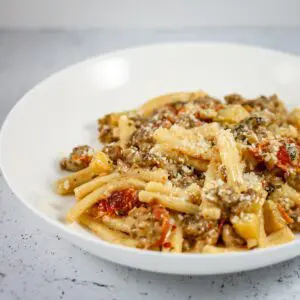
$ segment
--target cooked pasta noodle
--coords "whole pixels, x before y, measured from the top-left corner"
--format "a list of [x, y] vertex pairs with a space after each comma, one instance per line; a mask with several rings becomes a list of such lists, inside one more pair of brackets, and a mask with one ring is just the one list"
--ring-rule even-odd
[[299, 109], [288, 112], [276, 95], [248, 100], [237, 94], [227, 95], [223, 103], [201, 91], [168, 94], [152, 99], [135, 111], [108, 114], [99, 120], [99, 140], [104, 144], [100, 152], [86, 145], [75, 147], [69, 157], [62, 160], [61, 168], [75, 172], [55, 182], [60, 195], [74, 194], [77, 201], [67, 214], [68, 222], [78, 222], [105, 241], [126, 246], [172, 253], [182, 253], [186, 252], [215, 254], [269, 247], [293, 241], [295, 232], [300, 231], [300, 118]]

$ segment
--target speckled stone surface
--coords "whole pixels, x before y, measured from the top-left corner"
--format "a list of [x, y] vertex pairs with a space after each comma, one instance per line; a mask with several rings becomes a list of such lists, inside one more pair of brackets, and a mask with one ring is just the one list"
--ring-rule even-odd
[[[277, 300], [300, 299], [300, 258], [274, 266], [248, 272], [226, 275], [194, 277], [162, 275], [135, 270], [104, 261], [81, 250], [62, 239], [43, 222], [23, 206], [8, 187], [0, 174], [0, 300], [67, 299], [96, 299], [100, 300], [165, 299], [264, 299]], [[300, 28], [281, 29], [277, 28], [269, 29], [260, 28], [226, 29], [215, 28], [213, 29], [186, 29], [178, 31], [152, 30], [131, 30], [123, 31], [117, 30], [57, 31], [30, 32], [0, 31], [0, 125], [2, 123], [9, 110], [27, 90], [52, 73], [64, 67], [94, 55], [113, 50], [147, 43], [169, 41], [192, 41], [205, 40], [239, 42], [283, 50], [300, 55]]]

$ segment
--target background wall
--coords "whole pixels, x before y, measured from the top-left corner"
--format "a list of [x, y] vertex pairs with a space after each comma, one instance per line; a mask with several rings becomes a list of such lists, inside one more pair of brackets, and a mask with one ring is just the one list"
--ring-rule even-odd
[[68, 29], [104, 27], [115, 28], [166, 28], [175, 29], [206, 26], [300, 26], [300, 1], [296, 0], [185, 0], [0, 0], [0, 28], [43, 28]]

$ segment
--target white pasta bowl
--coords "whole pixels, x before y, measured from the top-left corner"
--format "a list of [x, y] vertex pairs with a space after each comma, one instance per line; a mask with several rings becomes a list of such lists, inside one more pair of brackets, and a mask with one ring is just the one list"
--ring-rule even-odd
[[275, 247], [244, 252], [217, 254], [171, 254], [133, 249], [111, 244], [101, 240], [78, 225], [67, 224], [64, 218], [65, 214], [75, 201], [72, 197], [62, 197], [55, 194], [52, 187], [53, 181], [62, 175], [57, 163], [59, 158], [77, 145], [84, 144], [98, 146], [96, 120], [106, 113], [136, 108], [148, 99], [161, 94], [177, 91], [202, 89], [214, 96], [221, 97], [228, 93], [237, 92], [249, 97], [255, 97], [262, 94], [269, 95], [276, 92], [283, 100], [289, 108], [296, 106], [300, 98], [300, 57], [264, 49], [232, 44], [194, 43], [184, 44], [164, 44], [127, 49], [96, 57], [70, 67], [52, 76], [36, 86], [19, 101], [8, 115], [2, 127], [0, 141], [0, 161], [3, 174], [11, 189], [26, 206], [50, 225], [55, 233], [61, 235], [74, 244], [104, 259], [132, 267], [157, 272], [177, 274], [214, 274], [248, 270], [280, 262], [297, 256], [300, 252], [300, 243], [299, 239], [287, 244]]

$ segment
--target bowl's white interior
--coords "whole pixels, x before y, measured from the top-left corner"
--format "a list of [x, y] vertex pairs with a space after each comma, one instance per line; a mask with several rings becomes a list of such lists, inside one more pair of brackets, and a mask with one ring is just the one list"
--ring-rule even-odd
[[86, 144], [99, 147], [97, 139], [97, 119], [106, 113], [131, 109], [135, 108], [149, 98], [162, 94], [175, 91], [203, 89], [213, 96], [221, 97], [228, 93], [237, 92], [249, 97], [255, 97], [261, 94], [269, 95], [276, 92], [285, 102], [289, 108], [296, 106], [300, 97], [300, 59], [294, 56], [257, 48], [232, 45], [212, 44], [188, 44], [174, 45], [170, 44], [138, 48], [121, 51], [89, 60], [69, 68], [49, 78], [30, 91], [15, 107], [4, 124], [1, 134], [1, 167], [10, 186], [20, 199], [42, 216], [48, 216], [55, 223], [70, 227], [73, 231], [83, 231], [77, 226], [71, 226], [64, 223], [63, 216], [74, 201], [72, 197], [63, 198], [53, 193], [52, 182], [63, 174], [58, 167], [58, 161], [61, 156], [68, 153], [75, 145]]

